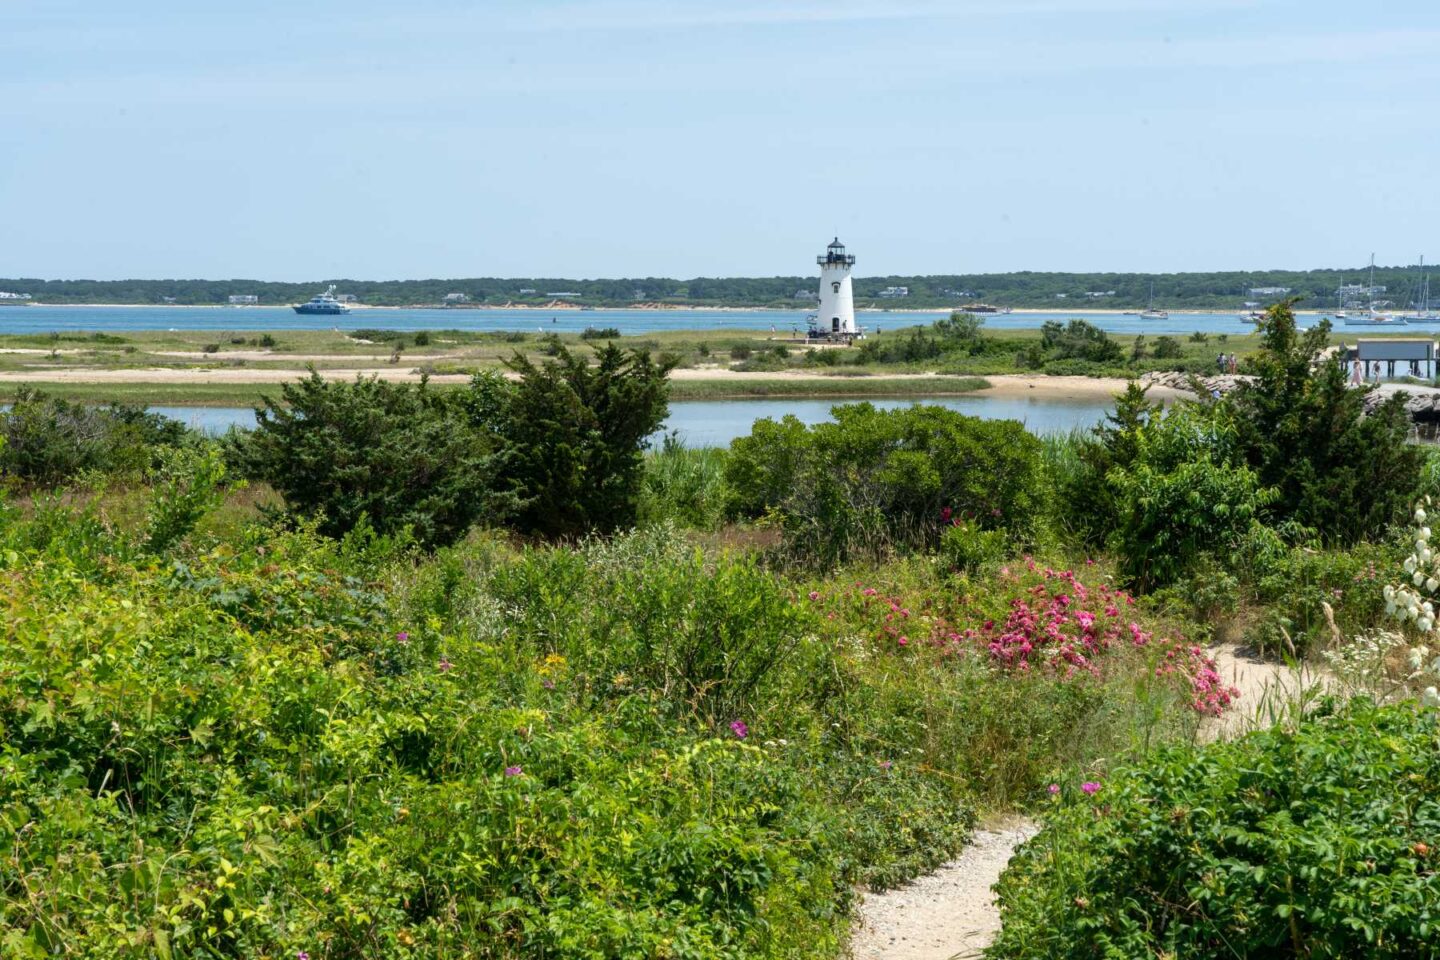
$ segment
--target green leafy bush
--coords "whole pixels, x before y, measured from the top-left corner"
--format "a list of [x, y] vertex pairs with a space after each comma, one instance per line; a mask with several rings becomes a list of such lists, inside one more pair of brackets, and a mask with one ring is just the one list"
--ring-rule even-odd
[[1274, 509], [1280, 518], [1314, 529], [1326, 543], [1351, 543], [1383, 533], [1388, 525], [1405, 521], [1419, 485], [1425, 453], [1416, 445], [1406, 442], [1410, 425], [1403, 399], [1393, 396], [1367, 415], [1363, 406], [1373, 387], [1351, 388], [1338, 357], [1321, 357], [1328, 346], [1329, 323], [1323, 320], [1303, 334], [1298, 332], [1291, 303], [1272, 306], [1259, 325], [1263, 348], [1252, 360], [1255, 378], [1228, 396], [1225, 403], [1234, 409], [1240, 455], [1259, 475], [1262, 484], [1279, 493]]
[[1411, 958], [1436, 957], [1435, 932], [1440, 916], [1440, 874], [1435, 870], [1436, 830], [1440, 828], [1440, 752], [1436, 748], [1436, 715], [1407, 704], [1383, 707], [1358, 699], [1333, 715], [1312, 717], [1293, 730], [1278, 727], [1231, 742], [1162, 751], [1155, 759], [1092, 785], [1093, 796], [1067, 783], [1042, 832], [1021, 849], [997, 885], [1004, 929], [986, 955], [993, 960], [1051, 960], [1058, 957], [1182, 957], [1191, 960], [1227, 960], [1234, 957]]
[[225, 494], [222, 487], [227, 472], [221, 450], [213, 442], [198, 446], [170, 448], [161, 454], [160, 463], [152, 475], [152, 489], [147, 519], [146, 545], [153, 552], [162, 553], [191, 532], [202, 518], [219, 504]]
[[1024, 540], [1034, 531], [1039, 501], [1039, 442], [1015, 421], [984, 421], [938, 407], [918, 405], [886, 412], [864, 403], [833, 408], [834, 421], [806, 428], [790, 417], [780, 422], [758, 421], [750, 436], [733, 442], [726, 473], [738, 505], [752, 514], [768, 508], [780, 516], [789, 548], [798, 556], [814, 562], [831, 563], [858, 555], [878, 556], [894, 549], [933, 548], [951, 518], [972, 520], [980, 529], [1005, 531], [1008, 536]]
[[1179, 340], [1171, 336], [1163, 335], [1157, 338], [1152, 351], [1153, 357], [1157, 359], [1176, 359], [1183, 356], [1183, 348]]
[[940, 539], [939, 554], [950, 569], [966, 574], [975, 574], [985, 567], [1004, 558], [1008, 547], [1007, 537], [1003, 531], [982, 529], [972, 521], [956, 521], [952, 526], [945, 528]]
[[410, 527], [421, 542], [435, 544], [457, 540], [475, 521], [501, 522], [515, 510], [516, 500], [504, 490], [500, 475], [505, 458], [491, 438], [469, 426], [453, 401], [421, 384], [415, 385], [360, 378], [352, 382], [327, 381], [313, 371], [308, 378], [284, 384], [280, 399], [265, 398], [254, 431], [232, 437], [232, 455], [244, 475], [271, 484], [299, 514], [318, 518], [321, 531], [338, 537], [366, 520], [384, 534]]
[[596, 350], [594, 365], [560, 347], [555, 361], [537, 366], [519, 353], [508, 363], [521, 377], [504, 395], [498, 430], [509, 453], [504, 475], [524, 499], [512, 521], [522, 530], [547, 536], [571, 536], [593, 530], [611, 531], [635, 524], [641, 491], [643, 452], [648, 439], [661, 427], [668, 413], [668, 374], [674, 360], [655, 361], [644, 349], [623, 350], [609, 343]]
[[150, 466], [157, 452], [183, 442], [188, 432], [181, 423], [130, 405], [90, 406], [53, 397], [28, 387], [21, 387], [10, 409], [0, 412], [0, 473], [32, 486], [50, 487], [66, 483], [85, 473], [140, 473]]
[[1229, 428], [1222, 418], [1207, 416], [1202, 408], [1182, 407], [1150, 420], [1134, 434], [1133, 457], [1127, 465], [1116, 465], [1106, 477], [1116, 511], [1110, 542], [1120, 557], [1126, 576], [1142, 590], [1175, 582], [1205, 555], [1227, 554], [1262, 516], [1263, 508], [1274, 499], [1273, 493], [1262, 488], [1253, 470], [1233, 464], [1227, 454], [1230, 445]]

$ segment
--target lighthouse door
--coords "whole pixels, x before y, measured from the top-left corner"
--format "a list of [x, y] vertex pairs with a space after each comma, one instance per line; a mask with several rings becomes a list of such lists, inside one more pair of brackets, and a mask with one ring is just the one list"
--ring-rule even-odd
[[838, 333], [840, 328], [840, 321], [838, 317], [832, 317], [832, 332]]

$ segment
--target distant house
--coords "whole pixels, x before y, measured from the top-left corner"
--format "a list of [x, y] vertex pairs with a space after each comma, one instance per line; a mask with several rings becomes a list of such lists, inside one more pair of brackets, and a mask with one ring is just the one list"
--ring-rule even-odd
[[1058, 293], [1054, 295], [1054, 299], [1068, 299], [1068, 293]]
[[1287, 294], [1292, 290], [1289, 287], [1277, 286], [1262, 287], [1250, 288], [1248, 293], [1252, 296], [1282, 296]]
[[537, 294], [537, 288], [523, 288], [518, 291], [518, 295], [523, 296], [532, 296]]
[[583, 296], [580, 293], [571, 291], [563, 291], [559, 292], [548, 292], [544, 295], [554, 298], [573, 298]]
[[641, 289], [637, 288], [632, 291], [632, 298], [637, 301], [645, 299], [645, 291]]
[[31, 294], [25, 293], [17, 293], [0, 291], [0, 300], [27, 300], [31, 299]]
[[888, 299], [895, 298], [903, 298], [909, 296], [909, 290], [907, 286], [889, 286], [879, 292], [879, 297]]
[[1106, 291], [1085, 291], [1084, 296], [1088, 298], [1098, 298], [1111, 297], [1116, 295], [1116, 291], [1112, 290]]
[[346, 303], [350, 303], [357, 302], [358, 299], [356, 295], [350, 294], [339, 294], [335, 296], [339, 302]]
[[806, 288], [801, 288], [794, 293], [792, 299], [799, 300], [812, 301], [818, 299], [818, 291]]
[[173, 304], [177, 302], [177, 298], [172, 296], [161, 296], [161, 302], [167, 304]]
[[248, 294], [233, 294], [228, 297], [228, 302], [233, 305], [239, 305], [258, 304], [259, 300], [258, 295]]
[[469, 296], [462, 292], [453, 292], [446, 294], [443, 298], [443, 302], [447, 304], [460, 304], [469, 302]]

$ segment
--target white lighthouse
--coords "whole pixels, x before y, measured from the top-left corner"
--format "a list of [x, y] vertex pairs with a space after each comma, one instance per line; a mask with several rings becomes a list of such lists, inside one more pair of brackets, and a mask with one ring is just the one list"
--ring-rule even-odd
[[859, 334], [854, 315], [851, 269], [857, 259], [847, 254], [846, 249], [837, 237], [816, 260], [821, 268], [819, 292], [819, 308], [811, 334], [822, 337], [853, 339]]

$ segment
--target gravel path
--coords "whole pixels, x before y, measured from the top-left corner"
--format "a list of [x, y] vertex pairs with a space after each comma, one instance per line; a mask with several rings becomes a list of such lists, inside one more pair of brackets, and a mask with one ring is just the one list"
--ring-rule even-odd
[[[851, 944], [854, 960], [956, 960], [978, 957], [1001, 926], [991, 890], [1017, 846], [1034, 835], [1038, 826], [1027, 820], [1018, 820], [976, 832], [971, 843], [957, 859], [899, 889], [863, 897]], [[1237, 736], [1268, 723], [1281, 702], [1294, 697], [1299, 689], [1321, 678], [1306, 672], [1298, 674], [1281, 664], [1256, 658], [1229, 644], [1208, 649], [1224, 679], [1241, 690], [1240, 700], [1223, 718], [1202, 728], [1201, 740]]]
[[878, 894], [865, 895], [851, 945], [855, 960], [952, 960], [978, 956], [1000, 927], [991, 889], [1017, 846], [1035, 834], [1036, 826], [1027, 820], [1017, 820], [994, 829], [976, 831], [969, 847], [955, 860], [904, 887]]

